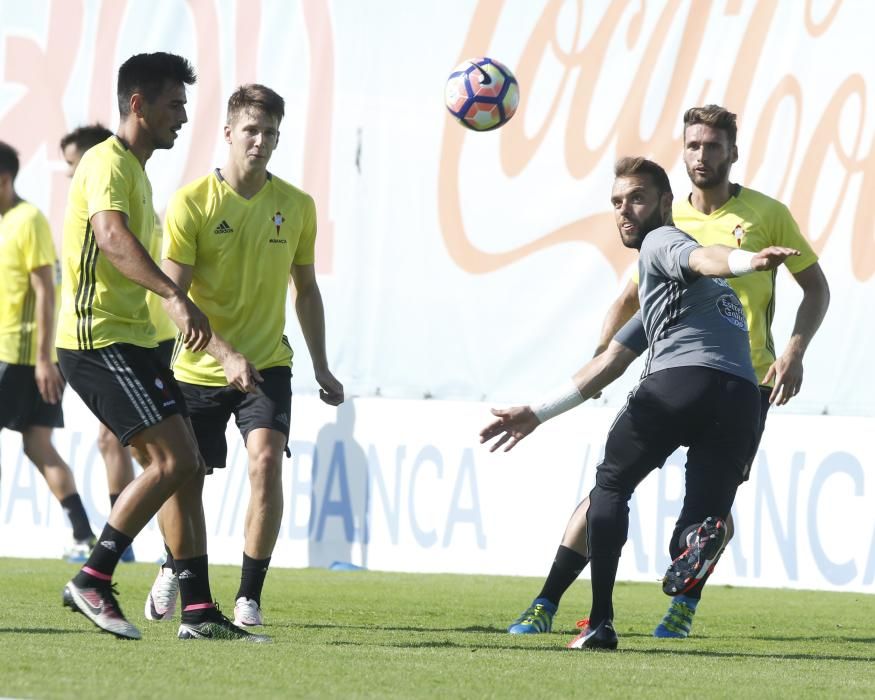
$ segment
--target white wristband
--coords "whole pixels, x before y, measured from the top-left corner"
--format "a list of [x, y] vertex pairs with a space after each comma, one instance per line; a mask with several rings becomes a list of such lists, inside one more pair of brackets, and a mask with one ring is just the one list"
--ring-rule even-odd
[[751, 265], [755, 253], [739, 249], [733, 249], [728, 256], [728, 266], [732, 274], [737, 277], [748, 274], [754, 271]]
[[539, 403], [530, 405], [538, 420], [542, 423], [581, 404], [584, 400], [579, 391], [575, 382], [571, 378], [569, 381], [559, 386], [547, 396], [542, 399]]

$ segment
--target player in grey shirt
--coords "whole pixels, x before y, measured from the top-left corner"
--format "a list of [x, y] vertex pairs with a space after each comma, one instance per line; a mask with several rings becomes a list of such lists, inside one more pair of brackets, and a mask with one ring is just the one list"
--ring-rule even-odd
[[742, 377], [758, 385], [751, 360], [746, 321], [741, 303], [732, 288], [721, 278], [702, 277], [691, 269], [689, 259], [694, 250], [701, 247], [694, 239], [673, 226], [663, 226], [648, 233], [641, 244], [639, 258], [639, 294], [642, 307], [615, 336], [615, 340], [640, 354], [650, 345], [650, 351], [644, 376], [672, 367], [693, 366], [709, 367]]
[[[537, 403], [492, 412], [497, 418], [480, 432], [481, 443], [498, 438], [489, 449], [510, 449], [536, 429], [539, 424], [583, 402], [620, 376], [636, 357], [649, 348], [647, 369], [610, 429], [586, 515], [588, 541], [575, 548], [561, 546], [540, 595], [508, 630], [513, 633], [548, 632], [562, 594], [587, 563], [591, 563], [592, 607], [579, 635], [567, 645], [571, 648], [617, 648], [617, 637], [613, 627], [612, 595], [620, 553], [628, 534], [628, 503], [637, 485], [681, 445], [687, 446], [685, 501], [669, 546], [672, 561], [663, 584], [677, 594], [695, 585], [710, 572], [725, 543], [725, 521], [756, 445], [759, 432], [760, 396], [752, 366], [744, 318], [739, 300], [722, 278], [773, 269], [798, 250], [770, 246], [755, 254], [718, 245], [703, 247], [671, 225], [672, 193], [667, 175], [659, 165], [643, 158], [624, 158], [617, 162], [611, 199], [621, 240], [626, 247], [639, 249], [640, 312], [621, 329], [605, 352], [590, 360], [568, 383]], [[678, 546], [679, 535], [690, 529], [693, 535], [686, 551]], [[555, 576], [556, 571], [571, 571], [574, 576]]]

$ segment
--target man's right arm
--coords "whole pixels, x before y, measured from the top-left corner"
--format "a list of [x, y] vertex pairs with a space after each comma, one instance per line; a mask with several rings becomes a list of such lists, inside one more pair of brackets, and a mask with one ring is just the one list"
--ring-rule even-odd
[[610, 306], [604, 320], [594, 356], [598, 355], [605, 351], [616, 334], [629, 320], [639, 308], [638, 287], [637, 283], [630, 279], [618, 298]]
[[101, 211], [91, 216], [91, 222], [97, 244], [103, 256], [128, 279], [164, 298], [185, 295], [160, 269], [134, 234], [129, 230], [125, 214], [119, 211]]
[[[204, 350], [221, 364], [229, 384], [242, 392], [256, 392], [258, 383], [263, 380], [260, 374], [244, 355], [240, 353], [229, 343], [214, 331], [208, 343]], [[185, 294], [190, 290], [193, 274], [193, 266], [165, 258], [160, 266], [164, 274]]]
[[592, 397], [621, 375], [640, 353], [612, 340], [604, 352], [593, 358], [576, 373], [569, 382], [534, 404], [503, 409], [491, 409], [494, 420], [480, 431], [480, 442], [485, 443], [497, 437], [489, 449], [493, 452], [502, 447], [507, 452], [547, 420], [566, 411]]
[[210, 339], [211, 333], [208, 319], [187, 297], [184, 292], [163, 273], [137, 238], [128, 228], [126, 215], [119, 211], [108, 210], [95, 213], [91, 218], [91, 223], [100, 252], [118, 271], [133, 282], [165, 299], [165, 308], [182, 333], [184, 343], [190, 350], [197, 351], [204, 349]]
[[52, 265], [43, 265], [30, 271], [30, 284], [35, 296], [35, 317], [37, 328], [37, 349], [34, 376], [40, 394], [46, 403], [56, 404], [61, 401], [64, 385], [64, 381], [51, 357], [51, 349], [54, 345], [55, 303], [54, 271]]
[[604, 352], [592, 359], [572, 376], [583, 399], [593, 398], [606, 387], [622, 375], [628, 367], [641, 353], [624, 345], [616, 340], [611, 340]]

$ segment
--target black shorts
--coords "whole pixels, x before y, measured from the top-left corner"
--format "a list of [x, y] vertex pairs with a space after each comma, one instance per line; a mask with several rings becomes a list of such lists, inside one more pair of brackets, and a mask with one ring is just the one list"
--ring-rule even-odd
[[39, 392], [35, 379], [35, 367], [31, 365], [19, 365], [0, 362], [0, 428], [6, 428], [21, 432], [27, 428], [36, 426], [54, 428], [62, 428], [64, 424], [62, 406], [61, 402], [53, 405], [45, 402]]
[[184, 396], [200, 452], [209, 470], [226, 467], [227, 455], [226, 428], [232, 414], [245, 442], [250, 432], [255, 429], [266, 428], [280, 432], [288, 439], [290, 427], [291, 389], [291, 371], [289, 367], [274, 367], [259, 370], [264, 381], [260, 384], [258, 393], [244, 393], [230, 386], [212, 387], [178, 382]]
[[751, 382], [721, 371], [704, 367], [679, 367], [659, 371], [646, 377], [631, 394], [628, 402], [615, 421], [608, 435], [604, 460], [599, 469], [608, 481], [619, 483], [630, 493], [650, 471], [663, 465], [668, 457], [680, 446], [687, 446], [685, 510], [688, 503], [695, 506], [707, 514], [728, 514], [738, 485], [745, 480], [761, 434], [761, 393]]
[[128, 445], [135, 434], [173, 415], [187, 416], [185, 401], [169, 367], [163, 364], [157, 348], [146, 348], [124, 343], [117, 343], [106, 347], [93, 350], [78, 350], [58, 349], [60, 368], [66, 380], [97, 418], [115, 434], [123, 445]]
[[159, 356], [159, 360], [164, 367], [171, 368], [173, 355], [176, 343], [176, 338], [172, 338], [162, 341], [160, 341], [156, 349]]
[[772, 387], [764, 386], [759, 386], [760, 396], [760, 418], [758, 434], [745, 475], [745, 481], [749, 478], [752, 465], [758, 451], [760, 442], [765, 429], [765, 425], [768, 412], [771, 406], [769, 399], [772, 391]]

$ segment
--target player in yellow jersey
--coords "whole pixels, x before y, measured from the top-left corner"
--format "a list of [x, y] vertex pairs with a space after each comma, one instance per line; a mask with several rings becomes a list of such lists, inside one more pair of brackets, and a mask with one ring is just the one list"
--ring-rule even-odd
[[[233, 413], [248, 452], [251, 493], [245, 520], [242, 573], [235, 606], [235, 623], [247, 627], [262, 624], [261, 593], [283, 515], [282, 458], [288, 442], [291, 401], [291, 349], [284, 334], [287, 291], [291, 279], [296, 287], [296, 310], [324, 401], [334, 406], [344, 401], [343, 388], [328, 368], [325, 349], [324, 309], [314, 270], [316, 219], [313, 198], [266, 170], [278, 140], [285, 102], [276, 92], [258, 84], [240, 86], [229, 98], [225, 139], [230, 147], [225, 166], [180, 189], [172, 199], [166, 214], [163, 269], [209, 317], [214, 333], [205, 353], [184, 349], [175, 357], [173, 369], [188, 404], [192, 423], [208, 472], [227, 465], [226, 425]], [[147, 618], [158, 620], [171, 618], [175, 595], [172, 562], [168, 561], [160, 570], [146, 604]]]
[[44, 478], [53, 496], [58, 500], [73, 525], [73, 543], [63, 554], [69, 561], [84, 561], [94, 543], [94, 536], [72, 472], [52, 444], [52, 429], [63, 426], [62, 399], [64, 383], [57, 366], [54, 346], [56, 295], [56, 256], [48, 221], [36, 207], [22, 199], [15, 190], [15, 181], [19, 168], [19, 159], [15, 149], [0, 141], [0, 300], [0, 429], [8, 428], [22, 433], [23, 451]]
[[[97, 441], [98, 447], [106, 467], [110, 506], [111, 508], [124, 488], [134, 479], [133, 463], [130, 452], [104, 424], [100, 423]], [[60, 146], [64, 158], [69, 167], [68, 174], [71, 178], [82, 156], [87, 150], [113, 136], [112, 132], [101, 124], [97, 123], [76, 128], [61, 139]], [[176, 336], [176, 327], [164, 311], [161, 298], [153, 293], [147, 292], [147, 303], [151, 320], [156, 330], [155, 336], [162, 363], [169, 367]], [[154, 261], [160, 261], [162, 228], [156, 214], [150, 243], [146, 247]], [[134, 561], [133, 547], [128, 547], [122, 555], [121, 561], [126, 562]]]
[[[728, 180], [731, 166], [738, 160], [736, 115], [717, 105], [689, 108], [684, 115], [684, 163], [693, 189], [687, 197], [674, 203], [672, 215], [675, 225], [703, 245], [721, 244], [748, 251], [757, 251], [766, 246], [787, 246], [802, 252], [785, 263], [803, 292], [790, 340], [781, 355], [776, 354], [771, 331], [775, 297], [775, 271], [726, 280], [742, 301], [749, 330], [753, 365], [760, 382], [761, 404], [760, 437], [764, 428], [767, 413], [772, 403], [783, 405], [799, 392], [803, 379], [803, 355], [824, 318], [829, 302], [829, 287], [816, 256], [786, 206], [776, 200]], [[588, 497], [579, 504], [568, 524], [543, 588], [527, 610], [508, 628], [511, 633], [527, 634], [549, 631], [561, 597], [588, 563], [587, 532]], [[654, 637], [687, 638], [709, 571], [687, 591], [675, 591], [667, 584], [663, 590], [673, 598], [667, 613], [654, 631]], [[637, 277], [628, 283], [620, 297], [612, 304], [604, 322], [596, 354], [604, 351], [617, 331], [639, 308]], [[695, 557], [705, 543], [700, 541], [697, 532], [675, 528], [668, 547], [673, 563], [686, 557]], [[732, 520], [728, 518], [726, 543], [732, 536]]]
[[171, 148], [186, 118], [186, 86], [195, 83], [194, 70], [183, 57], [161, 52], [132, 56], [119, 68], [117, 94], [121, 122], [115, 135], [85, 152], [72, 178], [65, 219], [62, 300], [57, 339], [59, 363], [65, 378], [94, 414], [125, 444], [132, 444], [145, 470], [121, 492], [86, 564], [63, 589], [64, 605], [87, 616], [98, 627], [119, 637], [138, 639], [141, 632], [124, 617], [113, 592], [112, 577], [122, 552], [162, 506], [175, 513], [164, 529], [165, 540], [184, 571], [181, 595], [184, 608], [179, 638], [267, 640], [239, 631], [214, 605], [209, 584], [204, 516], [200, 497], [204, 468], [190, 427], [184, 400], [170, 370], [161, 363], [146, 301], [147, 289], [161, 296], [186, 345], [196, 351], [203, 349], [212, 337], [207, 318], [159, 268], [146, 250], [155, 225], [150, 184], [144, 166], [155, 150]]

